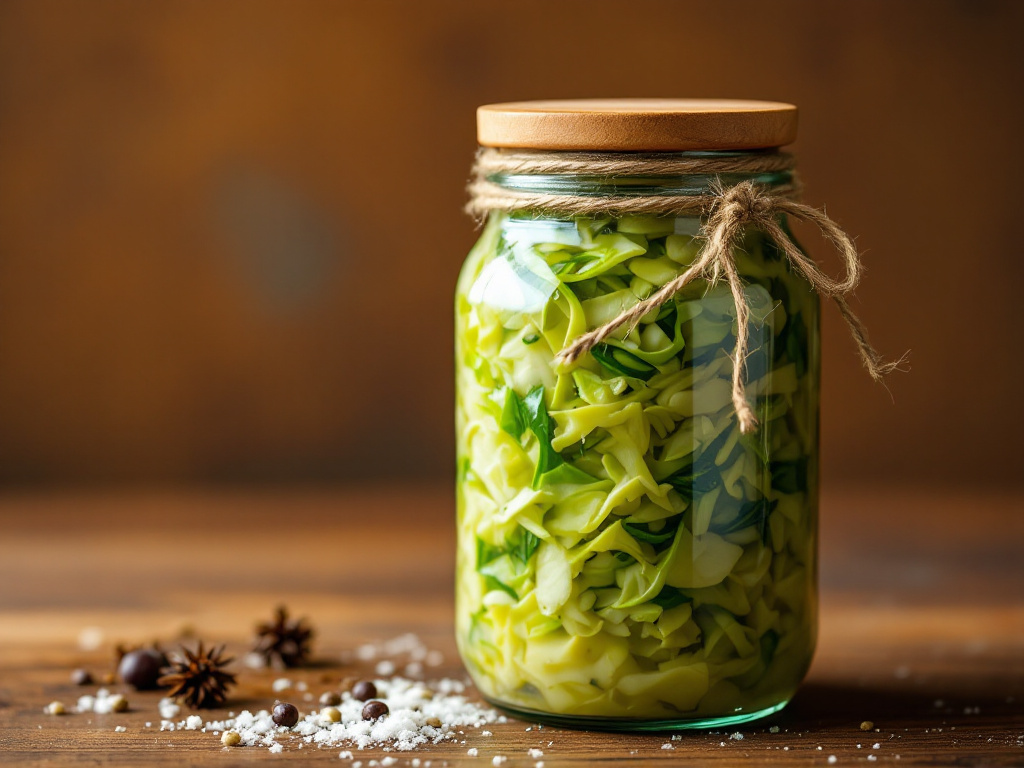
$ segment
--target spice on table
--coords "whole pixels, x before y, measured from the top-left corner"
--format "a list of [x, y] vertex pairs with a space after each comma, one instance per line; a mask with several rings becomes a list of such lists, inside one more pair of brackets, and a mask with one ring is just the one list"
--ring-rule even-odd
[[129, 702], [125, 697], [119, 694], [117, 694], [110, 698], [109, 703], [110, 711], [115, 712], [126, 712], [129, 708]]
[[869, 731], [873, 729], [874, 725], [873, 721], [865, 720], [860, 725], [860, 730], [865, 731]]
[[291, 728], [298, 722], [299, 716], [298, 710], [293, 704], [285, 702], [279, 702], [274, 706], [272, 716], [273, 720], [277, 725]]
[[438, 728], [442, 726], [442, 722], [439, 718], [435, 717], [428, 717], [425, 722], [427, 726], [428, 725], [432, 727]]
[[335, 723], [341, 721], [341, 712], [335, 707], [329, 706], [322, 709], [320, 713], [323, 718], [327, 721]]
[[389, 714], [389, 708], [384, 702], [377, 700], [372, 700], [365, 705], [362, 711], [362, 718], [365, 720], [376, 720]]
[[63, 715], [67, 713], [67, 711], [63, 703], [58, 701], [53, 701], [44, 708], [44, 710], [47, 714], [56, 715]]
[[123, 682], [138, 690], [145, 690], [157, 688], [162, 669], [168, 665], [168, 660], [165, 654], [155, 648], [140, 648], [125, 652], [122, 656], [118, 665], [118, 674]]
[[319, 702], [321, 705], [330, 706], [338, 706], [341, 702], [341, 697], [339, 693], [335, 691], [329, 691], [321, 695]]
[[291, 668], [303, 666], [308, 660], [311, 640], [314, 635], [313, 629], [302, 619], [293, 620], [289, 618], [288, 609], [280, 605], [275, 612], [274, 619], [270, 622], [259, 623], [256, 628], [256, 637], [254, 642], [253, 653], [262, 659], [265, 665], [281, 668]]
[[353, 697], [361, 701], [367, 701], [376, 698], [378, 694], [377, 686], [371, 681], [358, 681], [353, 687], [351, 692]]
[[232, 730], [224, 732], [221, 737], [221, 741], [224, 746], [230, 747], [237, 746], [241, 741], [241, 737], [239, 733]]
[[158, 681], [158, 685], [171, 687], [168, 697], [180, 698], [191, 707], [198, 708], [217, 706], [224, 703], [228, 687], [236, 683], [235, 675], [222, 669], [233, 660], [223, 656], [224, 646], [213, 648], [207, 652], [201, 640], [195, 653], [182, 646], [183, 656], [176, 657], [165, 670], [165, 674]]
[[88, 670], [82, 669], [76, 669], [71, 674], [71, 681], [74, 685], [83, 686], [93, 684], [93, 676]]

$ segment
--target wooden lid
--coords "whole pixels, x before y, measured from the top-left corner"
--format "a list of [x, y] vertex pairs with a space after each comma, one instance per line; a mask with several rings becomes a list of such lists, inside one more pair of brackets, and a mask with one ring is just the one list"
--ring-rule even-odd
[[598, 99], [518, 102], [484, 105], [477, 109], [478, 142], [489, 147], [577, 151], [648, 151], [737, 150], [778, 147], [795, 141], [797, 130], [797, 108], [792, 104], [762, 101], [701, 99]]

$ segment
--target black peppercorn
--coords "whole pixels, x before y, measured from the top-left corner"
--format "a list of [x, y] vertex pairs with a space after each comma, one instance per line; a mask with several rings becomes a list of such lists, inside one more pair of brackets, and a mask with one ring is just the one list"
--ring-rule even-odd
[[90, 672], [84, 669], [75, 669], [71, 675], [71, 682], [75, 685], [83, 686], [93, 684], [93, 678]]
[[354, 698], [361, 701], [367, 701], [374, 698], [379, 694], [374, 683], [370, 681], [359, 681], [353, 687], [351, 693]]
[[319, 700], [321, 705], [330, 706], [338, 706], [341, 702], [341, 696], [336, 691], [329, 691], [322, 694]]
[[166, 657], [159, 651], [148, 648], [142, 648], [125, 653], [118, 666], [118, 673], [123, 682], [139, 690], [152, 689], [158, 687], [157, 681], [161, 674], [161, 669], [168, 664]]
[[377, 700], [372, 700], [365, 705], [362, 711], [362, 718], [365, 720], [375, 720], [389, 714], [389, 708], [384, 702]]
[[299, 713], [296, 707], [290, 703], [280, 702], [274, 706], [272, 716], [273, 721], [278, 725], [290, 728], [298, 723]]

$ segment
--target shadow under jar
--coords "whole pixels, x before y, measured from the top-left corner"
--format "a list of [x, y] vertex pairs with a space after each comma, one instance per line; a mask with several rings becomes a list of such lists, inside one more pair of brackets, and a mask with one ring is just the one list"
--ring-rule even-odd
[[[809, 667], [816, 639], [819, 298], [771, 240], [757, 230], [748, 230], [732, 250], [749, 310], [746, 395], [759, 421], [757, 430], [741, 433], [731, 394], [738, 314], [728, 284], [695, 280], [636, 323], [622, 328], [569, 365], [554, 359], [571, 341], [606, 323], [688, 269], [702, 250], [700, 215], [580, 215], [547, 210], [491, 211], [459, 278], [456, 302], [458, 521], [456, 628], [460, 653], [480, 692], [496, 706], [526, 719], [582, 728], [633, 731], [716, 727], [752, 720], [780, 710], [791, 698]], [[479, 111], [481, 145], [572, 152], [598, 150], [620, 160], [629, 152], [702, 162], [763, 157], [794, 138], [795, 108], [778, 124], [750, 138], [732, 109], [693, 111], [685, 101], [662, 115], [659, 131], [677, 134], [675, 145], [634, 127], [609, 141], [609, 124], [649, 108], [649, 102], [611, 102], [584, 110], [567, 103], [532, 108], [565, 122], [554, 134], [523, 105], [493, 105]], [[755, 173], [653, 175], [496, 172], [486, 178], [502, 190], [586, 198], [711, 195], [716, 182], [727, 187], [749, 179], [770, 189], [793, 184], [790, 169]]]

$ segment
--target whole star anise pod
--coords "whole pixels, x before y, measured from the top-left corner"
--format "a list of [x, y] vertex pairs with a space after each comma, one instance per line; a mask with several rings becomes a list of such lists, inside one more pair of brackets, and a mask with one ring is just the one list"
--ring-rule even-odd
[[195, 653], [182, 646], [183, 656], [177, 656], [172, 659], [164, 674], [158, 681], [159, 685], [172, 688], [166, 696], [180, 699], [193, 708], [206, 708], [218, 706], [224, 703], [228, 686], [236, 683], [235, 675], [224, 671], [223, 667], [232, 661], [232, 658], [223, 658], [224, 646], [212, 648], [207, 653], [201, 640]]
[[261, 657], [266, 665], [289, 668], [304, 666], [310, 652], [310, 645], [314, 632], [302, 619], [290, 620], [287, 609], [283, 606], [276, 608], [274, 621], [257, 625], [253, 652]]

